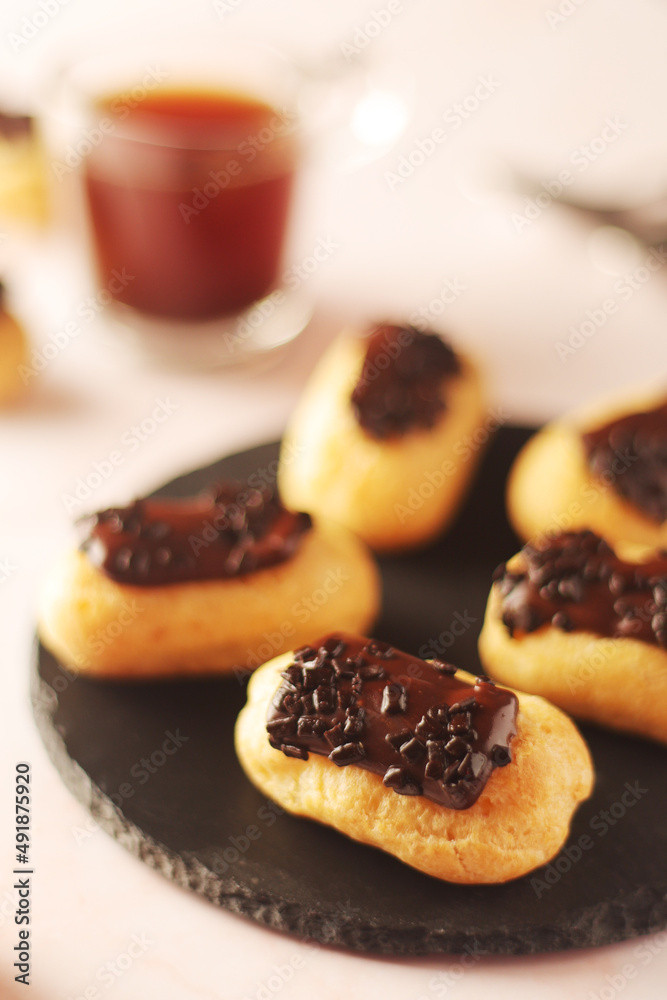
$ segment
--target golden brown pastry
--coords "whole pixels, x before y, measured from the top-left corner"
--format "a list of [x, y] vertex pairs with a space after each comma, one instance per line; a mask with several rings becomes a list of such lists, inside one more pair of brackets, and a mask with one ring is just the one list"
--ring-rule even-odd
[[40, 143], [36, 135], [34, 119], [29, 116], [10, 114], [0, 111], [0, 216], [5, 216], [10, 220], [28, 221], [34, 223], [43, 223], [47, 216], [47, 190], [45, 159]]
[[494, 883], [516, 878], [549, 861], [565, 842], [574, 810], [590, 793], [594, 776], [588, 750], [571, 720], [543, 699], [502, 689], [447, 665], [419, 660], [379, 642], [337, 632], [306, 648], [280, 656], [259, 668], [250, 680], [247, 704], [239, 715], [235, 734], [237, 754], [251, 782], [289, 812], [328, 824], [354, 839], [380, 848], [433, 877], [461, 883]]
[[623, 559], [591, 531], [566, 533], [529, 545], [498, 570], [491, 592], [479, 644], [480, 657], [489, 673], [501, 683], [510, 684], [546, 698], [577, 717], [667, 743], [667, 554], [625, 549]]
[[11, 400], [23, 390], [24, 382], [20, 373], [21, 367], [28, 364], [28, 342], [22, 327], [18, 322], [4, 307], [4, 288], [0, 282], [0, 403]]
[[499, 422], [486, 408], [480, 376], [472, 362], [452, 350], [437, 335], [406, 327], [383, 325], [360, 337], [349, 330], [337, 339], [318, 364], [284, 435], [279, 474], [280, 491], [290, 506], [335, 520], [349, 528], [376, 550], [400, 550], [423, 544], [446, 528], [459, 507], [484, 445]]
[[546, 426], [527, 443], [515, 462], [508, 481], [507, 502], [510, 519], [520, 536], [529, 540], [541, 534], [589, 528], [613, 543], [630, 542], [656, 547], [667, 545], [667, 396], [663, 393], [644, 395], [602, 407], [598, 405], [584, 413], [556, 421]]
[[47, 579], [41, 603], [39, 634], [44, 644], [70, 669], [91, 675], [141, 678], [228, 671], [248, 672], [269, 656], [310, 639], [320, 631], [345, 621], [347, 627], [367, 627], [376, 615], [379, 603], [379, 576], [373, 560], [361, 542], [338, 525], [312, 524], [309, 515], [290, 513], [270, 492], [225, 482], [212, 493], [182, 500], [152, 499], [138, 501], [128, 507], [106, 510], [89, 519], [82, 548], [66, 554]]

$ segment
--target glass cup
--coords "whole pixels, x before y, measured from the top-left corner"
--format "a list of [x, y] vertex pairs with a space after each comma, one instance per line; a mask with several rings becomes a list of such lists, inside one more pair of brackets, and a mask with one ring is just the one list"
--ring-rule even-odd
[[302, 331], [311, 317], [311, 303], [302, 290], [282, 286], [281, 279], [292, 219], [295, 187], [308, 145], [298, 111], [300, 79], [295, 69], [273, 49], [234, 37], [179, 37], [118, 46], [105, 39], [101, 49], [87, 44], [85, 52], [69, 59], [53, 93], [49, 129], [53, 171], [74, 170], [84, 207], [97, 289], [104, 289], [111, 302], [107, 314], [153, 354], [191, 365], [230, 365], [260, 356], [288, 343]]

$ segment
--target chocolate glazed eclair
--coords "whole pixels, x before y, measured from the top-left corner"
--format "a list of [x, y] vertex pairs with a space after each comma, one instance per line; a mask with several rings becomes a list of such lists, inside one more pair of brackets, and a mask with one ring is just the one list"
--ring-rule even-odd
[[559, 534], [527, 546], [496, 571], [479, 642], [481, 660], [492, 677], [549, 699], [577, 717], [667, 743], [667, 553], [635, 548], [624, 550], [624, 559], [591, 530]]
[[94, 675], [141, 677], [251, 669], [259, 664], [262, 649], [278, 650], [309, 639], [320, 628], [343, 622], [367, 625], [374, 618], [379, 604], [379, 578], [374, 563], [362, 543], [337, 525], [314, 524], [308, 514], [288, 511], [274, 493], [225, 482], [199, 496], [181, 499], [148, 499], [98, 513], [82, 521], [83, 538], [80, 548], [66, 554], [48, 576], [41, 602], [39, 629], [41, 640], [68, 668]]
[[436, 334], [390, 323], [365, 330], [363, 336], [344, 331], [321, 359], [288, 426], [283, 441], [279, 474], [280, 489], [288, 505], [341, 522], [378, 551], [407, 549], [425, 543], [445, 529], [461, 503], [481, 453], [498, 421], [485, 412], [482, 384], [477, 368], [468, 358], [455, 351]]
[[589, 754], [573, 723], [560, 711], [539, 698], [501, 688], [484, 678], [474, 678], [448, 664], [420, 660], [379, 641], [339, 632], [262, 665], [250, 681], [247, 703], [236, 724], [236, 749], [246, 773], [259, 789], [288, 811], [330, 824], [353, 839], [379, 847], [427, 874], [456, 883], [492, 883], [515, 878], [548, 861], [564, 844], [575, 807], [590, 794], [593, 777]]
[[634, 543], [654, 547], [667, 546], [667, 399], [663, 393], [648, 395], [558, 420], [546, 426], [529, 441], [516, 459], [508, 480], [507, 501], [509, 515], [518, 533], [527, 541], [545, 533], [589, 528], [611, 543]]

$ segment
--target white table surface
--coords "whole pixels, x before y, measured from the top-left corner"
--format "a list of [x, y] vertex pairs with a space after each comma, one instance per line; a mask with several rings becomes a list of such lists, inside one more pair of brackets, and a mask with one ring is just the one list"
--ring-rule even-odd
[[[401, 140], [382, 159], [348, 174], [320, 168], [316, 212], [301, 220], [301, 247], [325, 235], [341, 245], [311, 281], [321, 306], [312, 327], [272, 371], [192, 374], [142, 365], [118, 342], [103, 313], [33, 380], [23, 401], [0, 415], [0, 557], [12, 569], [0, 585], [0, 630], [4, 662], [0, 772], [0, 995], [59, 1000], [88, 996], [150, 1000], [243, 1000], [247, 998], [389, 1000], [578, 998], [652, 999], [663, 995], [667, 966], [667, 935], [593, 950], [527, 958], [481, 959], [462, 974], [456, 958], [381, 959], [310, 946], [237, 918], [174, 886], [121, 849], [95, 826], [62, 784], [35, 733], [26, 686], [39, 580], [53, 556], [72, 536], [64, 496], [165, 398], [175, 411], [138, 449], [124, 449], [122, 463], [89, 500], [93, 508], [127, 500], [186, 470], [278, 436], [314, 361], [341, 322], [368, 316], [404, 315], [435, 300], [448, 279], [467, 286], [445, 313], [445, 325], [487, 364], [493, 403], [514, 420], [537, 422], [602, 392], [664, 375], [667, 356], [665, 275], [658, 269], [581, 348], [562, 361], [555, 348], [607, 298], [621, 296], [615, 284], [641, 264], [646, 252], [632, 245], [615, 254], [603, 247], [594, 223], [554, 204], [518, 233], [511, 215], [524, 209], [524, 196], [504, 189], [489, 164], [520, 163], [527, 174], [551, 179], [579, 144], [594, 137], [607, 116], [625, 115], [633, 128], [572, 186], [583, 197], [632, 200], [659, 191], [667, 166], [664, 150], [664, 88], [658, 86], [666, 15], [662, 5], [587, 2], [556, 28], [549, 27], [544, 14], [558, 5], [530, 2], [447, 4], [404, 0], [402, 15], [376, 44], [403, 83], [408, 75], [412, 117]], [[36, 348], [74, 314], [83, 293], [76, 256], [62, 236], [27, 237], [1, 226], [0, 264]], [[11, 793], [16, 760], [30, 760], [33, 774], [33, 982], [29, 993], [12, 983], [13, 910]], [[291, 19], [263, 0], [247, 0], [231, 15], [306, 50], [352, 34], [378, 4], [344, 2], [325, 15], [296, 0], [280, 7]], [[26, 48], [15, 54], [6, 39], [39, 5], [14, 2], [0, 16], [0, 41], [6, 40], [0, 80], [19, 73], [26, 95], [52, 49], [77, 23], [109, 17], [111, 4], [71, 1]], [[392, 191], [385, 177], [480, 76], [495, 72], [504, 84], [492, 101], [409, 180]], [[135, 935], [149, 943], [119, 978], [99, 970], [123, 958]], [[147, 19], [183, 15], [184, 5], [143, 3], [136, 9]], [[216, 11], [203, 2], [187, 6], [190, 18], [206, 24]], [[276, 966], [295, 970], [284, 986], [276, 978]]]

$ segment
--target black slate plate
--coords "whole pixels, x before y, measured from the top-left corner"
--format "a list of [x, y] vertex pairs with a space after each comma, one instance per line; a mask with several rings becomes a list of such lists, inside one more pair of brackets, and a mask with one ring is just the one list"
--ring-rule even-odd
[[[236, 679], [130, 684], [94, 681], [69, 676], [41, 646], [36, 657], [33, 702], [42, 737], [65, 782], [103, 827], [140, 858], [180, 884], [262, 924], [322, 942], [368, 951], [402, 954], [439, 952], [526, 953], [603, 944], [658, 930], [667, 925], [667, 751], [661, 747], [585, 726], [598, 773], [594, 797], [577, 812], [567, 847], [550, 866], [503, 886], [465, 887], [446, 884], [416, 872], [384, 853], [355, 843], [318, 824], [280, 814], [248, 782], [235, 759], [232, 735], [234, 720], [244, 701], [244, 683]], [[511, 460], [530, 432], [505, 428], [497, 436], [485, 458], [472, 495], [452, 532], [425, 552], [381, 561], [385, 592], [383, 615], [374, 634], [412, 653], [441, 656], [475, 673], [478, 668], [476, 645], [493, 568], [519, 547], [503, 513], [504, 480]], [[194, 492], [218, 476], [274, 475], [277, 444], [242, 453], [177, 479], [159, 492], [168, 496]]]

